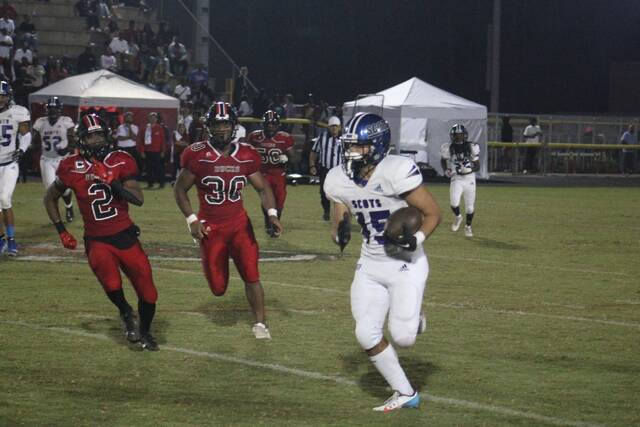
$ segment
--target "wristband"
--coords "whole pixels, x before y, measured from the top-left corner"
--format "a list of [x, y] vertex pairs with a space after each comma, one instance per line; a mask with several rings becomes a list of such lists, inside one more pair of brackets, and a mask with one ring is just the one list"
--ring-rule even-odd
[[421, 231], [417, 231], [414, 235], [414, 236], [416, 239], [416, 243], [418, 246], [422, 244], [426, 239], [426, 235]]
[[267, 215], [271, 217], [272, 216], [273, 216], [277, 217], [278, 215], [277, 209], [271, 208], [267, 210]]
[[186, 221], [189, 227], [193, 222], [194, 222], [198, 220], [198, 217], [193, 213], [187, 217], [186, 220]]
[[56, 229], [59, 234], [67, 230], [62, 222], [63, 221], [57, 221], [59, 222], [55, 222], [54, 225]]

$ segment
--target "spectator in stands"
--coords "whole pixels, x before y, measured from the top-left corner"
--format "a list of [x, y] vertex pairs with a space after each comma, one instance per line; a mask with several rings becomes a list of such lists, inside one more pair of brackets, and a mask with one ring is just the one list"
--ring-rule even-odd
[[33, 63], [33, 53], [23, 42], [19, 41], [16, 45], [20, 46], [16, 49], [13, 57], [14, 67], [20, 66], [23, 62], [24, 57], [29, 65]]
[[252, 106], [249, 103], [247, 95], [243, 95], [241, 98], [240, 103], [238, 109], [238, 116], [241, 117], [251, 117], [253, 112]]
[[145, 50], [148, 48], [149, 51], [155, 51], [157, 44], [157, 40], [156, 35], [152, 29], [151, 25], [149, 23], [145, 23], [142, 30], [139, 35], [140, 41], [141, 50]]
[[0, 65], [2, 69], [2, 74], [8, 78], [10, 78], [13, 76], [11, 71], [12, 67], [11, 60], [11, 54], [13, 46], [13, 41], [12, 37], [7, 34], [7, 30], [4, 28], [0, 28]]
[[119, 36], [119, 32], [116, 32], [110, 42], [109, 47], [113, 53], [117, 60], [118, 68], [120, 68], [124, 61], [124, 55], [129, 54], [129, 46], [127, 40]]
[[94, 71], [98, 68], [97, 64], [97, 60], [93, 52], [93, 44], [89, 44], [91, 45], [85, 47], [85, 51], [78, 56], [77, 63], [77, 67], [78, 73], [82, 74]]
[[68, 54], [64, 54], [61, 61], [61, 66], [65, 71], [68, 77], [69, 76], [76, 74], [76, 70], [72, 60], [70, 56]]
[[188, 85], [185, 78], [180, 78], [180, 84], [176, 85], [174, 90], [173, 95], [181, 101], [181, 103], [185, 103], [190, 100], [192, 94], [191, 89]]
[[12, 37], [14, 36], [15, 30], [15, 24], [13, 19], [8, 16], [6, 12], [0, 16], [0, 29], [5, 29], [7, 34]]
[[177, 36], [174, 36], [171, 43], [169, 45], [167, 50], [170, 63], [170, 68], [172, 73], [177, 76], [184, 76], [189, 65], [188, 58], [188, 53], [186, 47], [179, 41]]
[[44, 80], [46, 73], [44, 66], [40, 62], [37, 56], [33, 60], [32, 69], [33, 67], [33, 72], [29, 73], [34, 76], [31, 86], [34, 92], [44, 86]]
[[58, 59], [54, 60], [52, 64], [48, 64], [47, 76], [48, 84], [51, 84], [69, 77], [68, 71], [62, 65], [62, 61]]
[[80, 17], [87, 17], [88, 15], [89, 0], [79, 0], [75, 3], [74, 7], [75, 13]]
[[174, 131], [172, 137], [172, 150], [171, 148], [173, 166], [172, 179], [175, 181], [178, 172], [180, 167], [180, 157], [183, 151], [189, 144], [189, 137], [184, 123], [180, 123]]
[[262, 117], [267, 110], [269, 101], [268, 102], [268, 97], [265, 89], [261, 88], [258, 92], [258, 94], [253, 103], [253, 117]]
[[[537, 118], [533, 117], [530, 120], [530, 124], [526, 127], [523, 133], [524, 142], [539, 143], [542, 141], [542, 132], [540, 127], [537, 123]], [[537, 154], [540, 151], [538, 147], [527, 147], [525, 150], [525, 163], [523, 173], [526, 174], [537, 169]]]
[[99, 15], [100, 13], [98, 0], [88, 0], [86, 8], [87, 28], [91, 31], [101, 31], [100, 24], [100, 20]]
[[2, 4], [0, 7], [0, 16], [5, 16], [15, 21], [17, 18], [17, 13], [15, 8], [10, 4], [8, 0], [3, 0]]
[[150, 81], [149, 86], [155, 89], [164, 93], [169, 93], [169, 88], [170, 80], [172, 76], [167, 69], [163, 61], [157, 64]]
[[100, 60], [101, 68], [114, 72], [117, 72], [118, 68], [117, 67], [117, 61], [110, 48], [107, 48], [105, 52], [101, 56]]
[[124, 122], [118, 126], [116, 133], [117, 144], [118, 148], [130, 154], [136, 161], [139, 170], [142, 170], [143, 165], [142, 158], [137, 148], [137, 144], [139, 132], [138, 126], [134, 124], [134, 117], [133, 112], [128, 111], [124, 113]]
[[108, 20], [112, 18], [112, 14], [108, 4], [106, 0], [99, 0], [98, 5], [98, 17], [102, 20]]
[[134, 20], [129, 20], [128, 24], [128, 28], [120, 32], [121, 37], [125, 39], [130, 43], [135, 42], [137, 42], [138, 38], [138, 32], [135, 28], [135, 24], [136, 25]]
[[[635, 159], [636, 155], [634, 150], [626, 148], [622, 150], [623, 156], [623, 174], [628, 175], [635, 173]], [[633, 124], [630, 124], [627, 131], [623, 133], [623, 134], [619, 142], [624, 145], [638, 145], [638, 139], [635, 133], [635, 128]]]
[[[191, 142], [199, 142], [205, 140], [205, 127], [203, 121], [202, 114], [200, 110], [194, 110], [192, 115], [192, 119], [189, 124], [188, 128], [188, 132]], [[187, 122], [185, 119], [185, 125]]]
[[191, 105], [190, 103], [186, 103], [181, 106], [180, 111], [178, 117], [178, 123], [184, 123], [187, 133], [189, 133], [189, 129], [191, 124], [193, 120]]
[[20, 63], [14, 63], [15, 79], [13, 83], [13, 94], [15, 102], [19, 105], [28, 105], [27, 98], [28, 93], [27, 90], [32, 80], [32, 76], [29, 75], [29, 65], [27, 58], [23, 57]]
[[28, 47], [33, 50], [38, 48], [38, 41], [36, 29], [35, 25], [31, 21], [31, 16], [25, 13], [23, 22], [19, 25], [16, 31], [19, 39], [21, 41]]
[[207, 86], [209, 78], [208, 72], [207, 71], [202, 63], [199, 63], [188, 75], [188, 82], [191, 87], [195, 90], [200, 90], [200, 88]]
[[164, 188], [164, 167], [163, 163], [164, 159], [165, 137], [165, 133], [163, 128], [158, 122], [158, 117], [157, 113], [153, 112], [148, 115], [148, 123], [145, 130], [144, 141], [144, 152], [143, 157], [146, 161], [146, 169], [148, 185], [146, 189], [151, 189], [156, 182], [160, 184], [160, 188]]
[[117, 19], [114, 18], [116, 17], [112, 17], [109, 21], [106, 27], [106, 30], [108, 34], [112, 37], [113, 35], [119, 31], [119, 27], [117, 23]]
[[157, 44], [158, 46], [163, 45], [167, 45], [171, 42], [172, 36], [171, 31], [167, 29], [167, 23], [165, 22], [160, 22], [159, 25], [157, 35]]

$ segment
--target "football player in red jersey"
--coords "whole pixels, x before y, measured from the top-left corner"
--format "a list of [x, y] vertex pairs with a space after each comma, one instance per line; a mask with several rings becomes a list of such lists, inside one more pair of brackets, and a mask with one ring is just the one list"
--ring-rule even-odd
[[[280, 219], [286, 198], [286, 173], [285, 166], [288, 161], [293, 149], [294, 141], [291, 135], [283, 131], [279, 131], [280, 121], [280, 117], [275, 111], [269, 110], [263, 114], [263, 130], [257, 130], [250, 133], [247, 141], [254, 146], [260, 155], [262, 164], [261, 171], [271, 187], [274, 194], [278, 216]], [[269, 222], [267, 212], [263, 210], [267, 234], [273, 235], [273, 230]]]
[[[108, 139], [109, 130], [105, 123], [95, 114], [88, 114], [82, 118], [76, 129], [79, 153], [64, 158], [58, 167], [55, 181], [48, 187], [44, 202], [47, 212], [57, 231], [64, 247], [73, 250], [77, 245], [76, 239], [66, 230], [61, 220], [57, 202], [68, 187], [74, 190], [83, 219], [85, 250], [90, 266], [112, 303], [119, 309], [127, 340], [131, 342], [140, 342], [144, 350], [158, 351], [158, 345], [149, 330], [155, 313], [157, 292], [153, 281], [151, 267], [146, 254], [138, 240], [139, 228], [134, 225], [128, 214], [128, 202], [141, 207], [144, 195], [135, 179], [138, 171], [135, 159], [124, 151], [111, 151], [111, 145]], [[138, 297], [140, 324], [138, 329], [134, 313], [123, 294], [120, 268], [130, 280]]]
[[[214, 295], [222, 296], [227, 289], [229, 277], [229, 256], [233, 260], [245, 284], [245, 292], [256, 320], [252, 330], [257, 339], [271, 339], [270, 333], [265, 322], [264, 295], [258, 272], [258, 247], [251, 223], [242, 204], [242, 191], [248, 181], [260, 195], [263, 209], [267, 212], [269, 223], [273, 228], [276, 238], [284, 230], [279, 220], [272, 191], [260, 171], [261, 159], [255, 149], [247, 144], [233, 142], [237, 117], [230, 104], [216, 101], [209, 109], [205, 118], [205, 126], [208, 136], [208, 140], [193, 144], [183, 151], [181, 158], [181, 170], [174, 187], [174, 193], [178, 206], [186, 218], [191, 236], [200, 243], [202, 264], [210, 288]], [[194, 214], [187, 192], [195, 184], [200, 202], [198, 215]]]

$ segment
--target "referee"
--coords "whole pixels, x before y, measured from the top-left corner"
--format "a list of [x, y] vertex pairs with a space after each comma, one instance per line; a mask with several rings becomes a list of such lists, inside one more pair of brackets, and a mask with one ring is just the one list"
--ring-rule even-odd
[[323, 208], [323, 219], [327, 222], [330, 218], [330, 203], [325, 194], [323, 187], [326, 176], [330, 169], [342, 163], [342, 147], [340, 139], [341, 129], [341, 123], [339, 117], [333, 116], [328, 119], [328, 131], [323, 132], [316, 140], [310, 153], [309, 164], [310, 173], [315, 176], [319, 174], [320, 180], [320, 188], [321, 204]]

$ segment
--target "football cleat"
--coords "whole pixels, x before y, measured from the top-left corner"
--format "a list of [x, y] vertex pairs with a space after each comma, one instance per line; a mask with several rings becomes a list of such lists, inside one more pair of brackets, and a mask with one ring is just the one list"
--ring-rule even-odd
[[130, 342], [133, 343], [140, 341], [140, 336], [138, 332], [138, 326], [132, 309], [128, 313], [120, 315], [126, 339]]
[[9, 238], [11, 239], [7, 239], [7, 249], [8, 255], [13, 257], [17, 256], [18, 252], [18, 249], [17, 244], [14, 238]]
[[146, 334], [141, 336], [140, 339], [140, 343], [142, 347], [143, 350], [154, 351], [158, 351], [159, 347], [154, 337], [149, 333]]
[[421, 334], [425, 332], [426, 330], [427, 324], [426, 317], [423, 312], [422, 314], [421, 312], [420, 316], [417, 334]]
[[396, 391], [395, 391], [391, 397], [385, 401], [383, 405], [373, 408], [372, 410], [387, 413], [398, 409], [405, 408], [418, 408], [420, 403], [420, 396], [416, 390], [412, 395], [403, 395]]
[[459, 215], [454, 217], [454, 220], [451, 226], [451, 230], [454, 232], [458, 231], [462, 222], [462, 215]]
[[2, 238], [0, 238], [0, 254], [4, 253], [5, 252], [7, 248], [6, 243], [7, 243], [6, 239]]
[[73, 207], [67, 207], [66, 210], [65, 217], [66, 215], [66, 221], [67, 223], [71, 223], [72, 222], [74, 218], [74, 214]]
[[470, 225], [466, 225], [465, 228], [464, 232], [466, 237], [468, 238], [472, 238], [473, 236], [473, 234], [472, 229]]
[[266, 325], [263, 323], [257, 323], [252, 326], [252, 331], [256, 339], [264, 339], [271, 340], [271, 337], [270, 332]]

